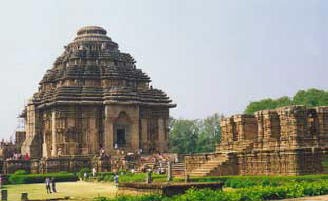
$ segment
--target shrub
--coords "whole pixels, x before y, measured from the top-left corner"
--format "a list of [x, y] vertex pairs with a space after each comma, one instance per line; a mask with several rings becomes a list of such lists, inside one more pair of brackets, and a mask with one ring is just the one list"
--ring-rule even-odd
[[53, 177], [58, 182], [77, 181], [78, 179], [76, 175], [72, 173], [49, 173], [45, 174], [10, 174], [8, 180], [10, 184], [22, 184], [39, 183], [43, 183], [47, 177], [51, 178]]
[[[134, 173], [124, 172], [120, 172], [118, 173], [119, 177], [119, 182], [143, 182], [146, 180], [147, 174], [145, 173]], [[97, 181], [112, 182], [113, 182], [113, 178], [115, 174], [116, 173], [110, 172], [100, 172], [98, 173], [97, 174]], [[154, 183], [155, 182], [159, 182], [157, 181], [165, 182], [167, 176], [165, 175], [154, 174], [152, 175]], [[181, 180], [180, 178], [179, 180]]]
[[29, 173], [25, 170], [18, 170], [14, 172], [14, 175], [25, 175]]
[[139, 201], [157, 200], [168, 201], [200, 201], [198, 200], [207, 201], [251, 201], [270, 200], [277, 199], [294, 198], [298, 197], [319, 195], [328, 194], [328, 181], [324, 181], [310, 182], [290, 183], [282, 186], [255, 186], [246, 188], [242, 188], [234, 191], [228, 192], [217, 190], [217, 191], [206, 189], [197, 190], [193, 189], [189, 189], [185, 194], [173, 196], [174, 197], [165, 197], [158, 195], [150, 195], [140, 196], [136, 198], [132, 196], [120, 196], [112, 199], [100, 198], [95, 201], [130, 201], [134, 200]]

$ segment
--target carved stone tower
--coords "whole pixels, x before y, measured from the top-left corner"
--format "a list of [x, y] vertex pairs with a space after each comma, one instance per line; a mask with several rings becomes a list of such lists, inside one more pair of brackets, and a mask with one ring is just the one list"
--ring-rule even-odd
[[146, 153], [151, 153], [157, 151], [165, 153], [168, 149], [168, 130], [169, 108], [176, 107], [163, 91], [153, 88], [149, 85], [151, 81], [149, 77], [139, 69], [136, 68], [135, 61], [129, 54], [123, 53], [118, 49], [118, 44], [112, 41], [106, 34], [106, 30], [100, 27], [88, 26], [79, 30], [74, 41], [65, 46], [65, 50], [61, 56], [56, 59], [52, 68], [48, 70], [39, 84], [39, 90], [33, 96], [24, 110], [23, 115], [26, 120], [26, 139], [22, 146], [22, 154], [29, 153], [33, 158], [48, 157], [54, 157], [68, 155], [90, 155], [97, 154], [100, 148], [104, 148], [108, 154], [116, 148], [123, 149], [127, 151], [134, 151], [141, 149]]

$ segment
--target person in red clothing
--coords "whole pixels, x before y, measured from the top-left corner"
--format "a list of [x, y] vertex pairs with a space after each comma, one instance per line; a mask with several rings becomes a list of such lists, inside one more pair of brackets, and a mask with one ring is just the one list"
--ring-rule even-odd
[[24, 160], [30, 160], [30, 157], [28, 153], [26, 153], [25, 157], [24, 155]]

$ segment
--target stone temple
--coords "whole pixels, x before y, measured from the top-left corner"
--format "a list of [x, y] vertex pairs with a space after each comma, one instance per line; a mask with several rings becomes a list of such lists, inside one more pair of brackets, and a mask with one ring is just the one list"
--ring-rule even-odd
[[271, 110], [265, 110], [257, 112], [253, 115], [235, 115], [221, 121], [221, 134], [222, 136], [221, 143], [217, 146], [216, 153], [195, 155], [186, 157], [186, 164], [187, 174], [194, 176], [219, 175], [294, 175], [317, 174], [328, 174], [328, 107], [325, 106], [312, 108], [308, 108], [304, 106], [290, 106]]
[[27, 153], [33, 158], [48, 158], [61, 156], [90, 155], [98, 154], [100, 149], [104, 149], [109, 155], [116, 148], [130, 152], [135, 152], [142, 149], [143, 153], [168, 152], [168, 129], [169, 109], [175, 106], [166, 94], [161, 90], [152, 88], [150, 77], [136, 67], [136, 62], [129, 54], [120, 52], [118, 45], [109, 38], [105, 29], [95, 26], [88, 26], [79, 29], [73, 42], [64, 47], [64, 52], [55, 61], [52, 68], [48, 70], [39, 84], [39, 89], [29, 101], [22, 115], [26, 122], [26, 138], [21, 147], [22, 155]]

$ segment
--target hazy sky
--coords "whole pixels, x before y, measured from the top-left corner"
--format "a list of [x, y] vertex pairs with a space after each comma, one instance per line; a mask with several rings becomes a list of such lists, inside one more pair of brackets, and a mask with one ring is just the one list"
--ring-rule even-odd
[[135, 1], [60, 0], [18, 1], [1, 1], [0, 14], [0, 59], [1, 71], [0, 88], [1, 92], [0, 107], [0, 137], [8, 137], [13, 134], [17, 125], [16, 117], [23, 108], [24, 103], [38, 89], [38, 83], [47, 69], [51, 68], [53, 62], [63, 51], [63, 46], [72, 41], [78, 29], [86, 25], [98, 25], [108, 30], [108, 35], [119, 44], [122, 52], [130, 53], [137, 60], [137, 66], [147, 73], [152, 78], [154, 87], [162, 89], [171, 97], [178, 106], [170, 113], [177, 118], [202, 118], [217, 112], [225, 114], [241, 113], [250, 101], [269, 97], [292, 96], [298, 89], [317, 88], [326, 89], [328, 82], [327, 36], [328, 32], [328, 1], [304, 0], [233, 0], [193, 1], [189, 0]]

